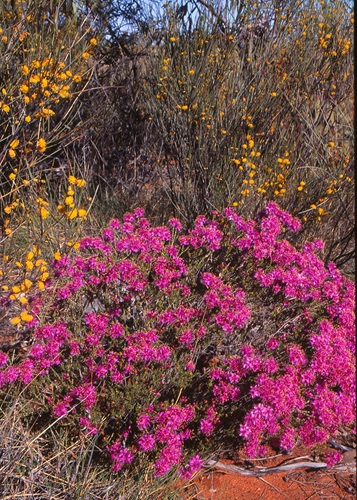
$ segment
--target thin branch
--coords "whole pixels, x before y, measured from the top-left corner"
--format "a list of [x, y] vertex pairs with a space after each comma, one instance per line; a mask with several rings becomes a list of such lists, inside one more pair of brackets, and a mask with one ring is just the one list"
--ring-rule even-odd
[[212, 4], [205, 0], [197, 0], [198, 4], [199, 3], [208, 9], [211, 13], [213, 15], [225, 26], [228, 24], [226, 19], [222, 14], [218, 12]]
[[[224, 470], [241, 474], [241, 475], [257, 477], [272, 473], [279, 472], [289, 471], [300, 468], [304, 468], [323, 469], [328, 467], [325, 462], [301, 462], [293, 464], [277, 466], [273, 467], [263, 467], [249, 470], [244, 468], [232, 465], [224, 464], [220, 462], [212, 460], [208, 460], [207, 465], [211, 467], [215, 467]], [[337, 470], [345, 470], [348, 466], [348, 464], [337, 464], [336, 466], [330, 469]], [[351, 465], [351, 471], [356, 469], [355, 463]]]

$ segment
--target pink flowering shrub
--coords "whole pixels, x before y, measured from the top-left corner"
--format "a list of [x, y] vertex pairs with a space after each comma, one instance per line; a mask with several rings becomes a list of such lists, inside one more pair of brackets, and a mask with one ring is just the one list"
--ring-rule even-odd
[[[0, 385], [4, 388], [17, 382], [29, 385], [24, 394], [40, 403], [50, 418], [91, 436], [98, 433], [98, 442], [109, 454], [115, 471], [130, 466], [145, 456], [153, 462], [158, 477], [177, 467], [183, 477], [189, 477], [203, 465], [199, 454], [216, 435], [223, 440], [232, 430], [243, 443], [248, 457], [264, 455], [268, 441], [276, 443], [281, 450], [291, 450], [298, 440], [310, 447], [323, 444], [341, 428], [355, 422], [355, 389], [354, 284], [343, 277], [332, 263], [326, 267], [316, 254], [324, 248], [321, 240], [306, 244], [299, 251], [283, 237], [300, 228], [299, 221], [270, 202], [254, 221], [245, 221], [230, 207], [223, 214], [213, 213], [212, 220], [199, 216], [194, 228], [184, 233], [179, 220], [171, 219], [166, 227], [152, 227], [140, 209], [124, 216], [123, 221], [112, 220], [101, 236], [84, 238], [75, 257], [64, 256], [52, 264], [51, 287], [40, 297], [34, 298], [32, 313], [38, 317], [32, 326], [34, 341], [26, 359], [12, 361], [0, 353]], [[339, 459], [332, 455], [327, 457], [330, 464]]]

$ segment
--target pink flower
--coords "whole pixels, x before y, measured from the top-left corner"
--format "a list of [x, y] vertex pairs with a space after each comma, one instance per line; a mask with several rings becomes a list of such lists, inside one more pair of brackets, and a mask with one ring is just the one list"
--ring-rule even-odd
[[288, 427], [283, 433], [280, 437], [279, 442], [280, 440], [280, 445], [281, 449], [288, 451], [289, 451], [294, 447], [295, 443], [295, 432], [293, 428], [292, 427]]
[[178, 219], [174, 218], [173, 218], [169, 220], [169, 224], [170, 226], [178, 231], [180, 231], [182, 230], [182, 226]]
[[111, 229], [118, 230], [121, 228], [121, 222], [119, 220], [115, 219], [114, 219], [110, 221], [109, 226]]
[[287, 348], [288, 358], [290, 362], [294, 365], [301, 366], [305, 365], [307, 363], [307, 359], [306, 355], [302, 352], [301, 348], [296, 345], [292, 345], [294, 346], [288, 346]]
[[68, 413], [70, 408], [70, 404], [71, 398], [68, 396], [67, 395], [64, 399], [56, 404], [53, 409], [53, 414], [57, 417], [61, 417]]
[[114, 450], [111, 454], [111, 459], [113, 462], [113, 467], [112, 465], [113, 470], [117, 471], [121, 470], [124, 466], [129, 464], [134, 460], [135, 456], [133, 452], [126, 448], [122, 448], [117, 450], [113, 445], [110, 449]]
[[80, 425], [85, 428], [87, 436], [88, 435], [94, 435], [98, 433], [98, 429], [92, 424], [89, 418], [85, 417], [81, 417], [79, 420]]
[[88, 410], [95, 404], [96, 400], [96, 389], [93, 385], [89, 384], [85, 384], [85, 385], [75, 388], [71, 389], [70, 393], [69, 394], [72, 398], [76, 398], [80, 400], [83, 404], [86, 409]]
[[180, 475], [182, 478], [189, 479], [197, 472], [201, 469], [203, 465], [203, 460], [198, 456], [200, 455], [196, 455], [191, 458], [186, 466], [180, 469]]
[[145, 434], [141, 436], [138, 441], [138, 445], [141, 451], [148, 451], [153, 449], [155, 445], [155, 440], [152, 435], [149, 434]]
[[1, 351], [0, 352], [0, 367], [4, 367], [6, 365], [7, 361], [7, 355]]
[[333, 451], [325, 454], [325, 461], [328, 467], [332, 467], [342, 460], [343, 456], [339, 451]]
[[138, 417], [137, 422], [138, 428], [141, 430], [147, 429], [150, 426], [151, 422], [151, 417], [147, 414], [143, 414]]

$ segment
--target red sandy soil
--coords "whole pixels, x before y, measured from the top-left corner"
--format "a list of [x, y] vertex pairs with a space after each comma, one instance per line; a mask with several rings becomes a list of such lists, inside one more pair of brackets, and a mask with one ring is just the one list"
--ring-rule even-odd
[[[299, 468], [291, 471], [275, 472], [260, 477], [246, 476], [236, 472], [232, 472], [214, 468], [199, 474], [187, 490], [187, 500], [281, 500], [285, 498], [293, 500], [302, 500], [333, 499], [351, 500], [356, 498], [356, 472], [355, 451], [345, 453], [343, 461], [346, 463], [345, 470], [333, 469], [318, 469]], [[254, 462], [254, 467], [271, 467], [280, 465], [288, 459], [299, 457], [306, 457], [310, 455], [308, 450], [300, 446], [289, 456], [279, 456], [262, 461]], [[222, 464], [234, 465], [244, 467], [243, 462], [238, 457], [236, 461], [220, 460]], [[301, 460], [306, 462], [306, 458]]]
[[324, 470], [309, 472], [302, 470], [288, 473], [275, 473], [261, 478], [249, 477], [234, 473], [217, 471], [204, 474], [195, 480], [197, 492], [193, 498], [200, 500], [257, 500], [261, 499], [278, 500], [285, 498], [296, 500], [319, 499], [317, 498], [350, 500], [355, 499], [355, 475], [350, 472], [337, 472]]

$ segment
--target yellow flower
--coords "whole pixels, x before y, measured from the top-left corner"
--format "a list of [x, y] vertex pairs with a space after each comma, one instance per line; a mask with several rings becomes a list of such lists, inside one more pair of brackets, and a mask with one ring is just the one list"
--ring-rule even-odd
[[9, 180], [11, 180], [11, 181], [15, 179], [16, 178], [16, 174], [15, 173], [11, 173], [9, 176]]
[[85, 52], [82, 54], [82, 58], [84, 59], [88, 59], [90, 56], [91, 55], [87, 52]]
[[3, 104], [2, 107], [3, 111], [7, 113], [10, 111], [10, 107], [6, 104]]
[[95, 38], [91, 38], [90, 40], [90, 44], [94, 46], [98, 45], [97, 44], [97, 40]]
[[77, 217], [78, 215], [78, 211], [75, 207], [74, 209], [70, 211], [67, 215], [68, 218], [72, 220], [73, 219]]
[[15, 317], [11, 319], [10, 322], [13, 325], [17, 325], [17, 324], [21, 323], [21, 318], [19, 317]]
[[79, 209], [78, 212], [78, 216], [82, 218], [86, 216], [86, 212], [87, 213], [85, 209]]
[[55, 252], [54, 257], [54, 259], [58, 261], [59, 259], [60, 261], [61, 256], [60, 252]]
[[17, 139], [13, 140], [10, 144], [10, 148], [14, 149], [19, 145], [19, 141], [20, 140]]
[[73, 185], [75, 185], [77, 182], [77, 180], [75, 176], [71, 175], [68, 178], [68, 182]]
[[36, 202], [43, 206], [48, 206], [49, 204], [48, 202], [43, 199], [43, 198], [40, 197], [36, 199]]
[[41, 291], [42, 290], [45, 288], [45, 284], [41, 281], [38, 281], [38, 287]]
[[29, 66], [23, 65], [21, 68], [21, 70], [23, 74], [24, 75], [28, 75], [30, 71], [28, 67]]
[[64, 88], [60, 90], [59, 94], [61, 98], [68, 98], [70, 94], [69, 93], [67, 89]]
[[22, 84], [20, 87], [20, 91], [24, 93], [27, 93], [29, 91], [29, 87], [25, 84]]
[[69, 206], [73, 205], [74, 199], [73, 201], [73, 196], [67, 196], [65, 199], [65, 203], [68, 207]]
[[39, 61], [35, 60], [33, 61], [31, 62], [33, 63], [31, 63], [34, 68], [39, 68], [41, 67], [41, 63]]
[[19, 35], [19, 40], [22, 41], [26, 39], [26, 38], [29, 34], [29, 33], [25, 31], [23, 32]]
[[26, 322], [29, 322], [33, 320], [33, 316], [26, 311], [22, 311], [20, 314], [21, 321], [22, 320]]
[[31, 270], [32, 270], [34, 266], [33, 262], [29, 261], [27, 261], [26, 264], [26, 270], [30, 271]]
[[170, 41], [172, 42], [176, 42], [178, 39], [174, 37], [170, 37]]
[[328, 143], [328, 147], [333, 148], [335, 145], [336, 144], [332, 141]]
[[25, 278], [23, 282], [20, 287], [22, 292], [28, 291], [31, 287], [33, 283], [32, 282], [32, 281], [26, 278]]
[[46, 108], [42, 108], [41, 112], [43, 115], [44, 116], [48, 118], [50, 116], [56, 115], [55, 114], [55, 113], [52, 109]]
[[50, 213], [45, 207], [41, 206], [39, 210], [41, 218], [42, 219], [46, 219], [49, 215]]
[[9, 149], [8, 153], [10, 157], [10, 158], [14, 158], [16, 155], [16, 151], [12, 150], [14, 149]]
[[34, 75], [30, 77], [29, 82], [35, 84], [37, 84], [40, 80], [40, 76], [38, 75]]
[[34, 252], [31, 252], [31, 251], [27, 253], [26, 257], [26, 261], [32, 261], [34, 258]]
[[79, 82], [83, 79], [78, 75], [74, 75], [72, 80], [75, 82]]
[[40, 138], [37, 142], [37, 146], [38, 148], [41, 153], [45, 152], [46, 148], [46, 141], [42, 138]]
[[81, 188], [85, 186], [86, 185], [86, 181], [82, 179], [77, 179], [77, 183], [76, 181], [77, 186]]
[[194, 71], [193, 69], [189, 71], [190, 76], [191, 75], [194, 75], [195, 73], [195, 69]]

